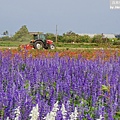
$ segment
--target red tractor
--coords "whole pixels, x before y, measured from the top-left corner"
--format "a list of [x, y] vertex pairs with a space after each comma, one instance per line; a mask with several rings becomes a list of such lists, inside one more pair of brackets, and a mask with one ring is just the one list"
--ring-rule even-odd
[[30, 44], [24, 45], [20, 45], [21, 50], [22, 49], [26, 49], [28, 50], [33, 49], [55, 49], [55, 46], [52, 40], [47, 40], [44, 34], [32, 34], [34, 39], [30, 41]]
[[55, 49], [55, 46], [52, 40], [47, 40], [44, 34], [33, 34], [34, 39], [30, 41], [30, 45], [32, 45], [34, 49], [44, 49], [42, 48], [47, 49]]

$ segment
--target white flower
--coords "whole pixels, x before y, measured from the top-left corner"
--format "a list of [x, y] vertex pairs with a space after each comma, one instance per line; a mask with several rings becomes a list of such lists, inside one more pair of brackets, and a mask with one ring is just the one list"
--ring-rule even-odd
[[[19, 120], [20, 110], [20, 106], [14, 110], [16, 111], [14, 112], [15, 116], [14, 120]], [[10, 120], [8, 116], [6, 120]]]
[[14, 113], [16, 114], [15, 120], [19, 120], [20, 110], [20, 106], [17, 108], [16, 108]]
[[96, 120], [102, 120], [104, 117], [103, 118], [101, 114], [99, 119]]
[[73, 114], [70, 115], [70, 120], [77, 120], [78, 112], [77, 113], [77, 108], [75, 106], [75, 111], [71, 113]]
[[8, 116], [6, 120], [10, 120]]
[[64, 104], [62, 104], [62, 108], [61, 109], [63, 117], [63, 119], [65, 119], [67, 114], [67, 112], [65, 108]]
[[54, 106], [51, 112], [47, 114], [47, 116], [43, 118], [46, 120], [55, 120], [56, 114], [58, 110], [58, 100], [54, 105]]
[[38, 108], [38, 104], [34, 107], [33, 108], [29, 116], [31, 116], [31, 119], [29, 120], [37, 120], [39, 116]]

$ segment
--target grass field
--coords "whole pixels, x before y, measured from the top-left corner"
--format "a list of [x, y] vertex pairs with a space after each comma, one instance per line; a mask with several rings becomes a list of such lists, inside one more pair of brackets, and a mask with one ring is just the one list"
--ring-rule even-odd
[[13, 41], [0, 41], [0, 47], [17, 47], [22, 44], [28, 44], [30, 42], [25, 42]]
[[[120, 45], [113, 45], [109, 43], [104, 44], [96, 43], [65, 43], [57, 42], [59, 43], [54, 43], [57, 48], [62, 49], [71, 49], [72, 47], [72, 49], [87, 48], [120, 48]], [[21, 41], [0, 41], [0, 47], [18, 47], [20, 45], [29, 44], [29, 41], [19, 42]]]

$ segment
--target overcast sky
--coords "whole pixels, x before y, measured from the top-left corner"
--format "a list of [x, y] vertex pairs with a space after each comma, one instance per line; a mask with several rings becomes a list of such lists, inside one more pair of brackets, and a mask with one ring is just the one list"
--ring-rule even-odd
[[110, 10], [110, 1], [108, 0], [0, 0], [0, 34], [7, 30], [10, 34], [13, 34], [21, 28], [21, 26], [26, 25], [28, 29], [30, 32], [37, 31], [43, 32], [46, 33], [56, 33], [56, 26], [57, 24], [58, 34], [66, 33], [64, 32], [72, 31], [76, 33], [120, 33], [120, 10]]

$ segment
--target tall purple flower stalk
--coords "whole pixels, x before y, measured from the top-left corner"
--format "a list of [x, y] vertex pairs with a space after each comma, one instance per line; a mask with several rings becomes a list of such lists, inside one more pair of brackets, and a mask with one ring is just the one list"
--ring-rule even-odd
[[[31, 119], [29, 115], [34, 107], [38, 104], [39, 110], [39, 120], [45, 118], [48, 113], [52, 110], [57, 100], [58, 102], [58, 106], [59, 110], [57, 111], [56, 120], [60, 119], [64, 119], [68, 120], [75, 110], [77, 110], [77, 114], [78, 118], [82, 120], [84, 118], [93, 120], [102, 117], [108, 119], [113, 119], [120, 111], [120, 58], [118, 57], [116, 61], [113, 57], [108, 61], [104, 61], [99, 58], [94, 61], [88, 60], [81, 57], [76, 58], [72, 58], [65, 56], [60, 58], [57, 53], [54, 57], [39, 57], [33, 58], [31, 54], [31, 56], [22, 58], [18, 53], [13, 57], [10, 51], [6, 56], [0, 51], [0, 119], [7, 119], [8, 116], [11, 120], [15, 118], [15, 109], [18, 108], [20, 109], [19, 119], [22, 120], [22, 119], [27, 120]], [[62, 115], [61, 107], [64, 103], [66, 113], [64, 117]]]

